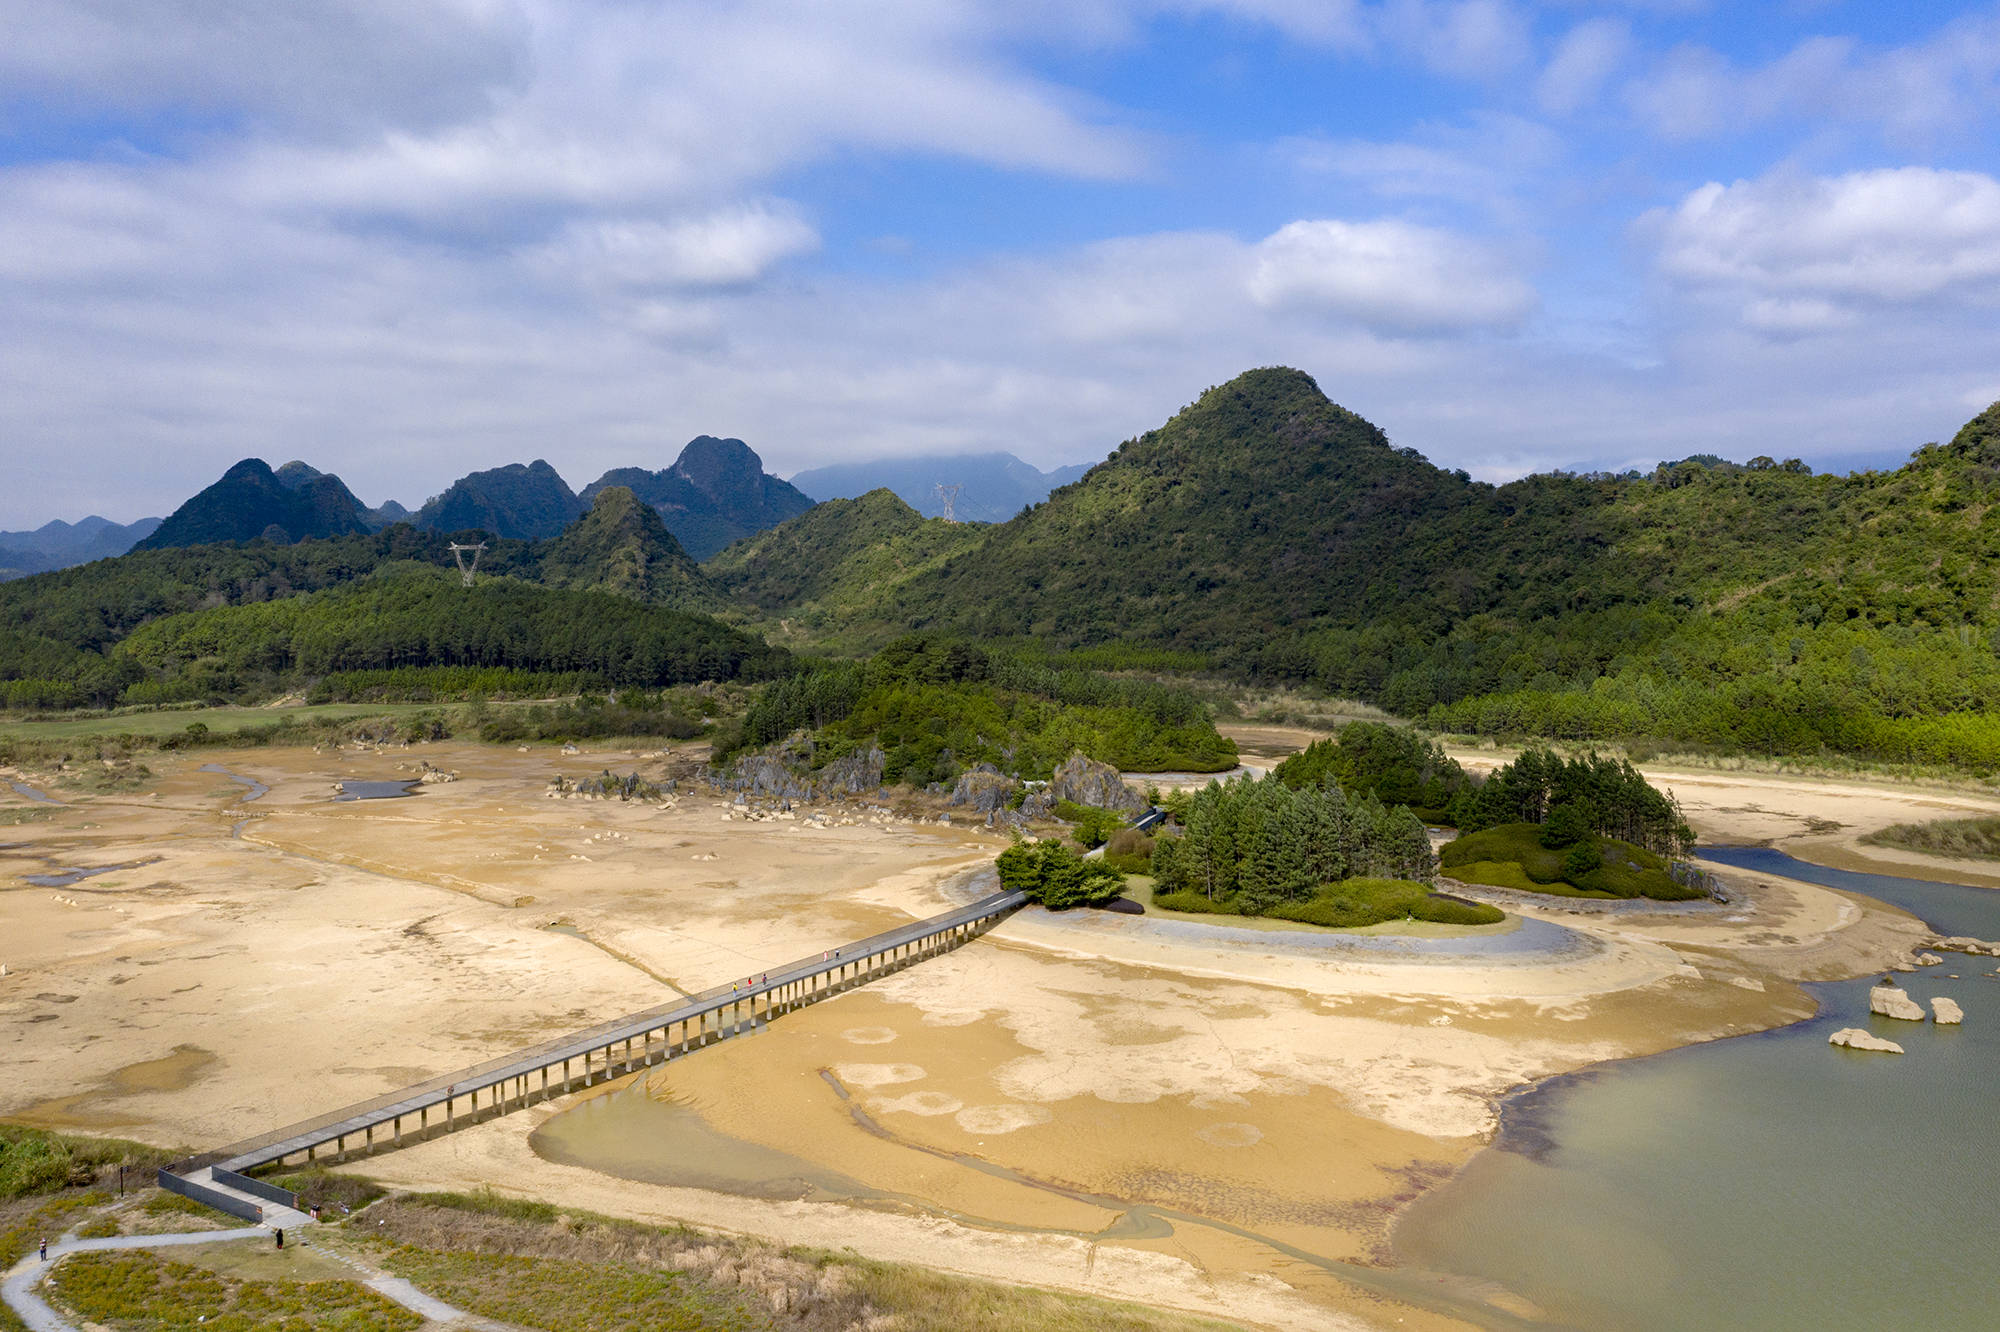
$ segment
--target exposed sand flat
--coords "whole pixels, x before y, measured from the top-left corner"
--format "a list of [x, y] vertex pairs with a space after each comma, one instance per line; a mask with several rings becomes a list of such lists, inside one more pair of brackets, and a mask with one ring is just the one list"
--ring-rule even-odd
[[[1905, 953], [1924, 931], [1912, 918], [1824, 888], [1725, 872], [1751, 891], [1726, 910], [1586, 916], [1535, 901], [1514, 931], [1326, 946], [1326, 935], [1197, 929], [1159, 919], [1023, 912], [974, 944], [655, 1072], [644, 1085], [682, 1130], [745, 1162], [745, 1179], [695, 1188], [640, 1151], [592, 1143], [589, 1117], [562, 1120], [536, 1139], [547, 1152], [602, 1152], [601, 1170], [542, 1159], [529, 1136], [567, 1102], [362, 1163], [365, 1172], [412, 1186], [487, 1185], [617, 1214], [694, 1222], [1006, 1279], [1095, 1291], [1281, 1327], [1457, 1325], [1393, 1297], [1395, 1274], [1356, 1281], [1306, 1262], [1380, 1263], [1395, 1210], [1461, 1165], [1491, 1133], [1495, 1097], [1519, 1084], [1598, 1062], [1794, 1020], [1811, 1009], [1793, 981], [1863, 973]], [[943, 910], [947, 890], [1005, 844], [987, 833], [860, 816], [850, 827], [745, 821], [709, 795], [685, 794], [673, 808], [545, 798], [549, 776], [643, 767], [636, 755], [559, 755], [448, 744], [382, 752], [244, 751], [156, 761], [163, 775], [136, 794], [86, 797], [31, 775], [69, 803], [0, 832], [0, 1034], [14, 1072], [0, 1114], [206, 1147]], [[1667, 775], [1705, 839], [1780, 841], [1787, 849], [1980, 802], [1892, 788], [1702, 773]], [[463, 776], [404, 800], [331, 804], [332, 781], [407, 776], [420, 755]], [[1270, 762], [1311, 735], [1262, 727], [1245, 758]], [[24, 874], [127, 865], [59, 888], [26, 886]], [[779, 1155], [812, 1184], [750, 1184]], [[256, 803], [205, 761], [271, 786]], [[32, 803], [0, 785], [0, 811]]]

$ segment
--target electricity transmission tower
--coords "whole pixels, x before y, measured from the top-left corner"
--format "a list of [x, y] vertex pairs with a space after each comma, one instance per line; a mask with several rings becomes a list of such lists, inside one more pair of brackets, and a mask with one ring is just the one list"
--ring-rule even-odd
[[955, 513], [955, 500], [963, 488], [963, 483], [937, 483], [935, 489], [943, 508], [942, 518], [948, 522], [956, 522]]
[[[469, 588], [473, 586], [479, 556], [488, 546], [483, 541], [474, 545], [468, 545], [457, 543], [449, 543], [448, 548], [454, 555], [461, 577], [463, 586]], [[472, 552], [472, 559], [469, 566], [466, 561], [463, 553], [468, 551]]]

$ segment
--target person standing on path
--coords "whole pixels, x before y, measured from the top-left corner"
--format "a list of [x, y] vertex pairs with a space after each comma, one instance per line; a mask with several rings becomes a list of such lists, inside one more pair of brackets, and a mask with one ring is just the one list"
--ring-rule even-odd
[[39, 1243], [39, 1258], [44, 1264], [47, 1260], [47, 1241], [45, 1236], [40, 1238]]

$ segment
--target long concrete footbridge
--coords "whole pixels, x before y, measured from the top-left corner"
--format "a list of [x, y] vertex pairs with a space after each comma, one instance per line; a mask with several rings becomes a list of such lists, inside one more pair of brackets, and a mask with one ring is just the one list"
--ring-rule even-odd
[[296, 1197], [249, 1174], [261, 1168], [326, 1160], [337, 1162], [427, 1139], [683, 1056], [962, 945], [1025, 905], [1025, 894], [1003, 891], [937, 916], [831, 949], [824, 953], [631, 1015], [301, 1123], [288, 1125], [160, 1170], [161, 1186], [248, 1220], [267, 1220], [296, 1212]]

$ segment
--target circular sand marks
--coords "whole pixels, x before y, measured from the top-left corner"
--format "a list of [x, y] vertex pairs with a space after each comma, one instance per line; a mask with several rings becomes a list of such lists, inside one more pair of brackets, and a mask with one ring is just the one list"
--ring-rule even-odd
[[983, 1135], [999, 1135], [1049, 1122], [1052, 1117], [1047, 1108], [1013, 1103], [972, 1107], [959, 1111], [955, 1117], [955, 1122], [968, 1133]]
[[1203, 1127], [1196, 1132], [1196, 1136], [1209, 1145], [1226, 1148], [1244, 1148], [1261, 1141], [1263, 1134], [1255, 1125], [1239, 1122], [1227, 1122]]
[[987, 1016], [988, 1010], [982, 1009], [939, 1009], [925, 1012], [922, 1019], [926, 1026], [957, 1027], [970, 1025], [979, 1022]]
[[936, 1116], [956, 1114], [964, 1105], [959, 1098], [938, 1091], [920, 1091], [893, 1098], [879, 1098], [871, 1102], [871, 1109], [879, 1113], [904, 1113], [922, 1116]]
[[922, 1067], [911, 1064], [841, 1064], [834, 1067], [834, 1072], [844, 1084], [860, 1087], [875, 1087], [916, 1081], [926, 1077], [926, 1072]]
[[842, 1039], [857, 1045], [877, 1045], [889, 1043], [897, 1039], [898, 1033], [891, 1028], [878, 1026], [850, 1028], [841, 1033]]

